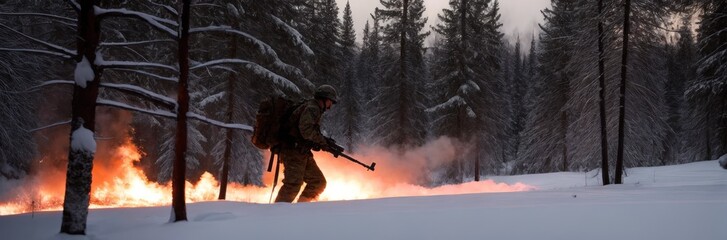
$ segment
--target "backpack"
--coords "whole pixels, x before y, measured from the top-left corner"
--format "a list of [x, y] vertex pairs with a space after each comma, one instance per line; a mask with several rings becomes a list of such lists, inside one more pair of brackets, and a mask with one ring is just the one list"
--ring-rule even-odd
[[298, 104], [293, 101], [280, 96], [275, 97], [269, 97], [260, 102], [256, 117], [256, 121], [253, 130], [251, 141], [255, 146], [261, 149], [269, 149], [283, 142], [288, 134], [287, 132], [290, 128], [287, 120], [289, 119], [292, 113], [300, 104]]

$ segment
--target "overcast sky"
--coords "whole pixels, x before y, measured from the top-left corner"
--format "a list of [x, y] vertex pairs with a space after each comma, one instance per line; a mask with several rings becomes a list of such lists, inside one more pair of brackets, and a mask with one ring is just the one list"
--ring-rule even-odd
[[[507, 38], [514, 39], [519, 33], [524, 46], [529, 46], [531, 37], [538, 24], [542, 22], [543, 18], [540, 10], [550, 6], [550, 0], [499, 0], [500, 5], [501, 21], [503, 24], [501, 31], [505, 34]], [[373, 13], [375, 8], [381, 6], [379, 0], [336, 0], [340, 9], [341, 15], [346, 5], [346, 1], [350, 1], [358, 41], [361, 41], [364, 26], [367, 20], [370, 20], [370, 14]], [[449, 8], [449, 0], [424, 0], [427, 15], [429, 22], [424, 31], [431, 31], [430, 26], [434, 25], [437, 18], [437, 14], [444, 8]]]

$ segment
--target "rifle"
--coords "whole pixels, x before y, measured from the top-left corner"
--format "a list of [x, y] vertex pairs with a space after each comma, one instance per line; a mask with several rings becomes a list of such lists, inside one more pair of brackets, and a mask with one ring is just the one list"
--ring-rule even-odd
[[366, 168], [371, 171], [375, 171], [375, 167], [376, 163], [372, 162], [370, 166], [363, 163], [344, 153], [343, 154], [344, 149], [342, 146], [338, 145], [334, 139], [326, 137], [327, 145], [327, 147], [323, 148], [320, 149], [322, 150], [331, 153], [337, 159], [339, 155], [345, 158]]

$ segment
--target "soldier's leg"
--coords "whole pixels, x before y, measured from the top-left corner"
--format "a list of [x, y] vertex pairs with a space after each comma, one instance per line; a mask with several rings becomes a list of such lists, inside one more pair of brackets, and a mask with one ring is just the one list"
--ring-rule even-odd
[[299, 192], [301, 187], [304, 182], [304, 178], [307, 161], [298, 153], [291, 151], [283, 151], [281, 154], [281, 158], [284, 168], [283, 174], [284, 176], [283, 183], [274, 202], [292, 202], [296, 197]]
[[317, 199], [319, 195], [323, 192], [325, 188], [327, 183], [325, 178], [323, 174], [320, 169], [311, 155], [305, 159], [307, 163], [306, 165], [304, 179], [306, 186], [301, 195], [298, 202], [309, 202]]

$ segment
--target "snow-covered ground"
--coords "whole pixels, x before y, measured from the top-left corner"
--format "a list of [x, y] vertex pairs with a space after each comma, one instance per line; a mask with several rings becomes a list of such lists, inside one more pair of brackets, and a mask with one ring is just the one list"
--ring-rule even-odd
[[62, 215], [59, 211], [9, 216], [0, 216], [0, 239], [10, 240], [41, 239], [121, 239], [125, 240], [162, 239], [355, 239], [495, 239], [622, 240], [632, 239], [681, 240], [727, 240], [727, 171], [715, 160], [674, 166], [629, 169], [623, 185], [600, 186], [595, 173], [559, 173], [494, 177], [496, 182], [529, 184], [537, 189], [529, 192], [489, 193], [326, 202], [295, 204], [257, 204], [223, 201], [188, 204], [188, 222], [169, 223], [170, 207], [115, 209], [92, 209], [89, 214], [87, 236], [71, 236], [58, 234]]

